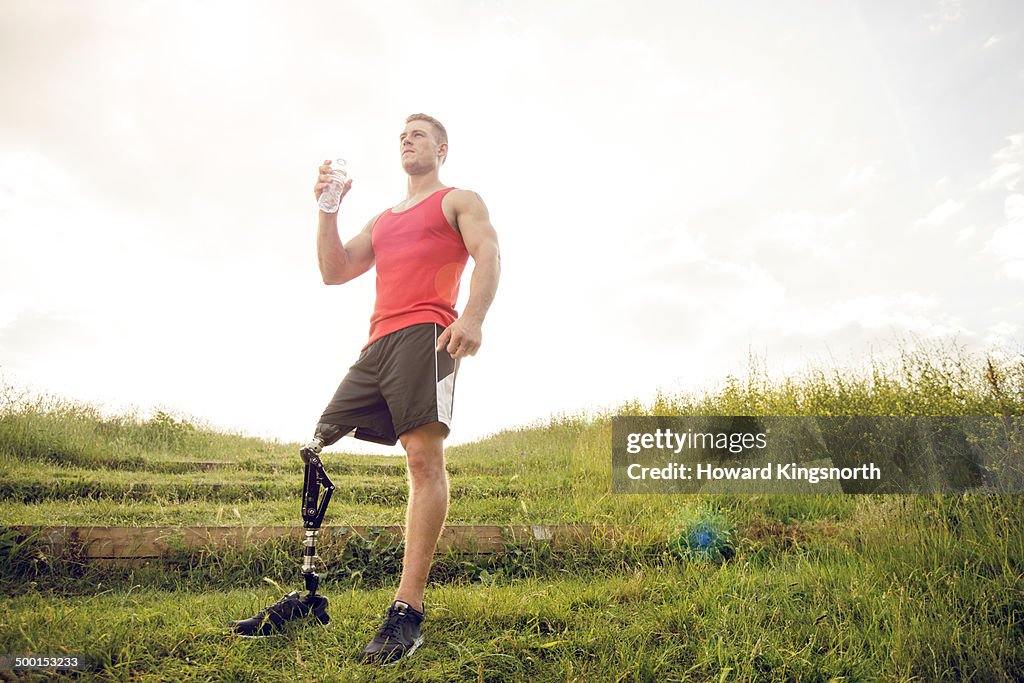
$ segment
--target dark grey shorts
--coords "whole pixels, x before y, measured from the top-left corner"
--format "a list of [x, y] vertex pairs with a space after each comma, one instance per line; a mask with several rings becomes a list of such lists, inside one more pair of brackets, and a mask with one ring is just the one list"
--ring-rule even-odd
[[445, 328], [435, 323], [426, 323], [411, 326], [382, 337], [365, 349], [342, 381], [319, 421], [338, 426], [347, 434], [354, 430], [355, 438], [390, 445], [397, 443], [399, 435], [416, 427], [435, 422], [444, 424], [445, 436], [450, 432], [455, 382], [458, 364], [445, 350], [435, 352], [438, 337]]

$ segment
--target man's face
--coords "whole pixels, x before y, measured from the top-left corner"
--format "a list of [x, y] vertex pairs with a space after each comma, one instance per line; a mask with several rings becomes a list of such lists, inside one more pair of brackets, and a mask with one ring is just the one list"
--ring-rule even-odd
[[400, 152], [403, 169], [410, 175], [414, 175], [426, 173], [439, 167], [442, 159], [441, 153], [446, 152], [447, 144], [438, 144], [432, 124], [422, 120], [413, 120], [407, 124], [400, 136]]

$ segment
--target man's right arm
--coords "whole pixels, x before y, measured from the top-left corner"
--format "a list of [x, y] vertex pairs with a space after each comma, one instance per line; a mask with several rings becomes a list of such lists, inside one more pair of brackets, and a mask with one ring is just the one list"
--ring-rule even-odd
[[[370, 220], [359, 233], [344, 246], [339, 236], [337, 221], [338, 213], [327, 213], [319, 210], [317, 241], [317, 253], [319, 266], [324, 283], [329, 285], [342, 284], [368, 271], [374, 265], [374, 256], [372, 244], [372, 229], [377, 217]], [[314, 185], [314, 195], [318, 199], [330, 181], [330, 162], [326, 160], [319, 170], [318, 182]], [[348, 180], [344, 186], [341, 196], [342, 200], [351, 187], [352, 181]]]
[[338, 232], [337, 213], [326, 213], [320, 210], [317, 240], [317, 251], [319, 266], [324, 283], [329, 285], [342, 284], [368, 271], [374, 264], [374, 256], [372, 244], [372, 229], [377, 217], [372, 218], [357, 235], [343, 245]]

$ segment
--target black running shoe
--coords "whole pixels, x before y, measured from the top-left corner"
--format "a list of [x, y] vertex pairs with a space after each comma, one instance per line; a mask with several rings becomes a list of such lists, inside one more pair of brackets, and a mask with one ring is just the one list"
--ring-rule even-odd
[[253, 638], [266, 637], [278, 633], [285, 622], [311, 615], [323, 624], [329, 624], [330, 618], [326, 611], [328, 604], [327, 598], [319, 595], [300, 597], [299, 591], [293, 591], [273, 605], [262, 610], [249, 619], [234, 621], [232, 625], [232, 632], [243, 637]]
[[361, 652], [362, 661], [386, 664], [395, 662], [401, 658], [410, 656], [424, 642], [419, 629], [425, 615], [414, 610], [405, 602], [397, 600], [389, 607], [385, 621], [375, 636]]

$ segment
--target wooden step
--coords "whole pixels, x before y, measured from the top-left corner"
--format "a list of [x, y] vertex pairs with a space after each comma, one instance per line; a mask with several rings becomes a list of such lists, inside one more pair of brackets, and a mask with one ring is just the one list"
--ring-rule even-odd
[[[193, 551], [242, 546], [286, 537], [295, 539], [298, 547], [306, 532], [302, 527], [288, 526], [245, 527], [235, 526], [156, 527], [63, 526], [19, 526], [8, 528], [16, 531], [21, 540], [35, 534], [44, 547], [44, 551], [59, 557], [68, 554], [89, 562], [112, 562], [116, 564], [133, 564], [140, 561], [155, 560], [170, 552], [182, 550]], [[556, 547], [604, 540], [614, 542], [637, 537], [640, 533], [637, 527], [606, 525], [454, 525], [443, 528], [435, 553], [490, 554], [502, 552], [508, 545], [535, 542], [550, 543]], [[319, 542], [326, 544], [344, 542], [352, 536], [364, 537], [377, 536], [386, 542], [397, 544], [404, 538], [404, 526], [325, 526], [320, 529]]]

